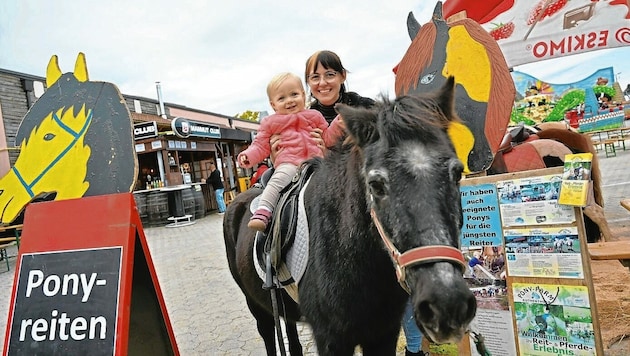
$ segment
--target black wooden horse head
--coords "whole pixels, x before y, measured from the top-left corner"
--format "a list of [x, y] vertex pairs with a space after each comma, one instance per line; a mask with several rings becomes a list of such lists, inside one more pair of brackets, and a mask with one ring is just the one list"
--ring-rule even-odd
[[416, 318], [426, 336], [438, 343], [459, 341], [476, 311], [476, 302], [462, 277], [463, 260], [458, 248], [462, 218], [459, 184], [464, 166], [458, 158], [447, 132], [450, 123], [458, 120], [453, 108], [454, 92], [454, 80], [451, 76], [437, 93], [402, 96], [392, 102], [385, 100], [377, 105], [376, 110], [362, 109], [339, 105], [338, 109], [352, 138], [359, 148], [363, 161], [366, 201], [371, 203], [372, 219], [390, 251], [402, 283], [412, 294]]

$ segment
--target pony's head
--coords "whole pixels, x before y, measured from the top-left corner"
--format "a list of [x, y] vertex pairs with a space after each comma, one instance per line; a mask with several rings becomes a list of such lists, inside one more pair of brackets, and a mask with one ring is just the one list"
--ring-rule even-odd
[[[441, 343], [457, 341], [462, 337], [476, 311], [476, 300], [462, 278], [462, 257], [458, 248], [462, 218], [459, 185], [463, 168], [447, 133], [450, 124], [459, 120], [453, 110], [454, 79], [450, 77], [438, 93], [402, 96], [391, 102], [386, 99], [371, 110], [338, 105], [338, 111], [342, 116], [352, 140], [356, 143], [364, 162], [363, 172], [366, 187], [367, 201], [371, 202], [372, 215], [375, 225], [397, 250], [393, 254], [395, 264], [404, 277], [404, 283], [411, 292], [417, 321], [420, 327], [431, 340]], [[419, 249], [444, 248], [447, 252], [407, 264], [403, 263], [405, 253]], [[403, 254], [397, 257], [397, 251]]]
[[57, 200], [130, 191], [135, 180], [137, 165], [133, 144], [130, 114], [117, 88], [111, 83], [89, 81], [84, 54], [80, 53], [77, 58], [74, 72], [62, 74], [58, 64], [57, 56], [53, 56], [48, 65], [46, 79], [47, 89], [25, 116], [16, 134], [16, 143], [20, 148], [20, 154], [10, 171], [0, 179], [0, 223], [12, 223], [28, 203], [43, 196], [53, 197]]

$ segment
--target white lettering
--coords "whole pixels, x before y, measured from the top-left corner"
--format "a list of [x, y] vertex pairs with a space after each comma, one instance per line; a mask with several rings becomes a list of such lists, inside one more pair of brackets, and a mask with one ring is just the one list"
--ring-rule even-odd
[[31, 296], [31, 293], [33, 289], [38, 287], [42, 284], [44, 273], [40, 270], [30, 270], [29, 273], [27, 285], [26, 296], [27, 298]]
[[84, 303], [88, 301], [94, 286], [105, 286], [107, 281], [103, 279], [97, 279], [97, 273], [92, 273], [89, 275], [84, 273], [78, 274], [66, 274], [61, 278], [57, 275], [52, 275], [44, 277], [43, 271], [39, 270], [29, 270], [26, 292], [26, 297], [30, 297], [34, 291], [41, 287], [41, 292], [48, 297], [53, 297], [59, 294], [63, 296], [70, 295], [78, 295], [82, 293], [81, 301]]
[[82, 297], [82, 302], [87, 302], [91, 293], [91, 291], [94, 285], [97, 275], [96, 273], [92, 273], [89, 282], [86, 278], [86, 274], [81, 274], [81, 282], [84, 292], [83, 299]]
[[[19, 341], [23, 342], [27, 340], [27, 334], [32, 341], [40, 342], [47, 339], [51, 341], [58, 340], [64, 341], [71, 340], [78, 341], [87, 339], [92, 340], [97, 339], [104, 340], [107, 336], [107, 319], [103, 316], [92, 316], [88, 318], [80, 316], [73, 319], [68, 318], [67, 313], [64, 312], [60, 313], [56, 309], [51, 312], [52, 319], [48, 320], [44, 318], [36, 319], [25, 319], [21, 321], [20, 326]], [[60, 318], [55, 318], [58, 314]]]

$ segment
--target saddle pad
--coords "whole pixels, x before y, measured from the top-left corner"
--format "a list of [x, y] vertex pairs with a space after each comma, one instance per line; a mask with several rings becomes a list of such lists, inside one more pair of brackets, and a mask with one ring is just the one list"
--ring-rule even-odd
[[[293, 244], [288, 251], [284, 262], [297, 286], [306, 269], [309, 251], [309, 234], [308, 223], [304, 203], [304, 193], [310, 181], [310, 177], [300, 192], [299, 196], [298, 213], [295, 239]], [[260, 265], [256, 247], [261, 234], [256, 234], [256, 240], [253, 247], [254, 266], [261, 280], [265, 280], [266, 274], [264, 270], [264, 266]], [[254, 213], [258, 206], [260, 195], [250, 203], [250, 212]], [[284, 280], [279, 282], [283, 285]]]

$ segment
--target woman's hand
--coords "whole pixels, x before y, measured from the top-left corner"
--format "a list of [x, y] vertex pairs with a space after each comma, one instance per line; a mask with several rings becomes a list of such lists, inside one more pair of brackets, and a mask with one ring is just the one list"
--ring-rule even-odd
[[327, 149], [324, 141], [322, 135], [323, 131], [319, 128], [315, 128], [310, 134], [313, 139], [318, 147], [320, 148], [323, 154], [325, 154]]

